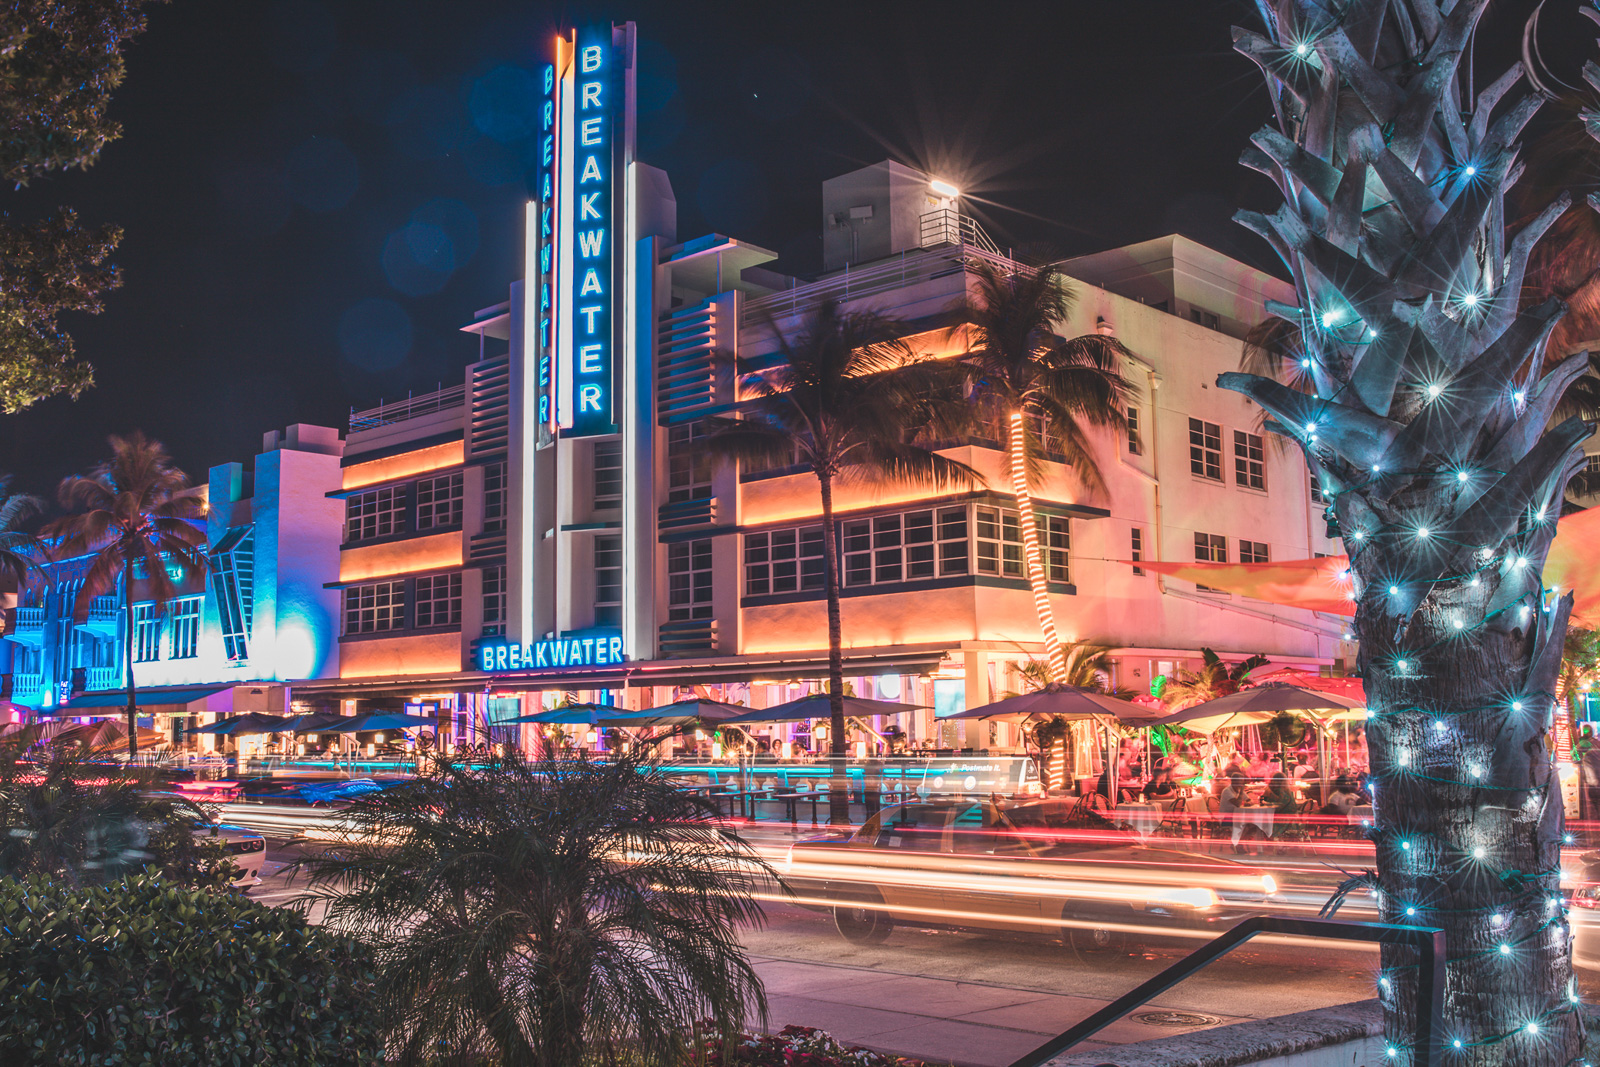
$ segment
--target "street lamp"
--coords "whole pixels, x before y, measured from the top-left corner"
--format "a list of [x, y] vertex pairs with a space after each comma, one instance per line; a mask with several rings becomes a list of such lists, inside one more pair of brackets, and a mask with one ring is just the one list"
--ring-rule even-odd
[[932, 179], [929, 184], [931, 191], [946, 199], [955, 199], [960, 197], [960, 190], [952, 184], [940, 179]]

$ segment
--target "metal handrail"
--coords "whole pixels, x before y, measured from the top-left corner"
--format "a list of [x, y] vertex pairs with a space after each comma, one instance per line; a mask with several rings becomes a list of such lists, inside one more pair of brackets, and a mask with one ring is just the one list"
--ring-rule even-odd
[[1433, 1036], [1440, 1033], [1443, 1007], [1443, 977], [1440, 973], [1445, 956], [1445, 934], [1441, 928], [1325, 919], [1258, 916], [1246, 920], [1060, 1034], [1014, 1061], [1009, 1067], [1035, 1067], [1071, 1048], [1260, 933], [1268, 933], [1416, 947], [1420, 955], [1413, 1045], [1415, 1067], [1438, 1067], [1441, 1051]]

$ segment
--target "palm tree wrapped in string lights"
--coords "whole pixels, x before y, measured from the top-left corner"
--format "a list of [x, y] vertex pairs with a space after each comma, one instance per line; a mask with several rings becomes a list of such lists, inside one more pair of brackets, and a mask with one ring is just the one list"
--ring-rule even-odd
[[[1384, 921], [1441, 926], [1448, 937], [1443, 1044], [1446, 1064], [1530, 1066], [1571, 1062], [1581, 1031], [1571, 979], [1569, 925], [1560, 888], [1562, 797], [1547, 741], [1571, 598], [1540, 580], [1567, 481], [1583, 457], [1576, 447], [1594, 427], [1577, 418], [1549, 425], [1566, 388], [1589, 364], [1585, 353], [1542, 364], [1543, 343], [1566, 309], [1558, 299], [1518, 309], [1530, 249], [1571, 202], [1564, 195], [1513, 233], [1506, 227], [1505, 192], [1521, 177], [1517, 139], [1542, 100], [1520, 86], [1520, 64], [1475, 91], [1461, 61], [1488, 0], [1257, 0], [1267, 32], [1234, 29], [1235, 46], [1264, 72], [1277, 121], [1255, 134], [1242, 162], [1273, 179], [1285, 201], [1272, 215], [1243, 211], [1236, 218], [1268, 241], [1293, 274], [1298, 306], [1269, 303], [1266, 310], [1291, 326], [1309, 393], [1249, 373], [1222, 374], [1218, 385], [1245, 393], [1269, 412], [1271, 429], [1298, 441], [1330, 501], [1326, 521], [1349, 551], [1375, 792], [1377, 870], [1364, 880], [1377, 894]], [[1391, 1063], [1429, 1062], [1424, 1050], [1410, 1048], [1416, 971], [1406, 949], [1386, 948], [1378, 981]]]

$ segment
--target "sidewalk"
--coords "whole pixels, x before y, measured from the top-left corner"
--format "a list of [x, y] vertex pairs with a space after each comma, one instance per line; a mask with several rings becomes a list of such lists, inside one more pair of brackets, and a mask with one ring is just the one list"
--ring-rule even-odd
[[[769, 1031], [793, 1024], [821, 1028], [843, 1043], [958, 1067], [1003, 1067], [1104, 1005], [1110, 998], [1058, 995], [985, 983], [910, 975], [839, 964], [821, 964], [754, 956], [750, 957], [769, 992]], [[1077, 1048], [1087, 1051], [1151, 1038], [1170, 1037], [1205, 1028], [1149, 1024], [1130, 1018], [1119, 1021]], [[1242, 1017], [1211, 1014], [1222, 1024], [1239, 1021]], [[1159, 1011], [1161, 1006], [1153, 1003], [1143, 1011]]]

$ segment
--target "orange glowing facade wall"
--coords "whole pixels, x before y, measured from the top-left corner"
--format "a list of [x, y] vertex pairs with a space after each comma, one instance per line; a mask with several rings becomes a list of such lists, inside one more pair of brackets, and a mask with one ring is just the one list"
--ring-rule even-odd
[[343, 642], [340, 649], [340, 678], [405, 677], [434, 673], [449, 673], [461, 670], [461, 636], [459, 631]]
[[348, 583], [389, 576], [458, 567], [463, 563], [462, 538], [459, 532], [450, 532], [388, 543], [344, 549], [340, 555], [339, 581]]
[[462, 465], [464, 461], [464, 442], [454, 441], [351, 465], [343, 471], [343, 488], [347, 490], [409, 477], [428, 472]]

